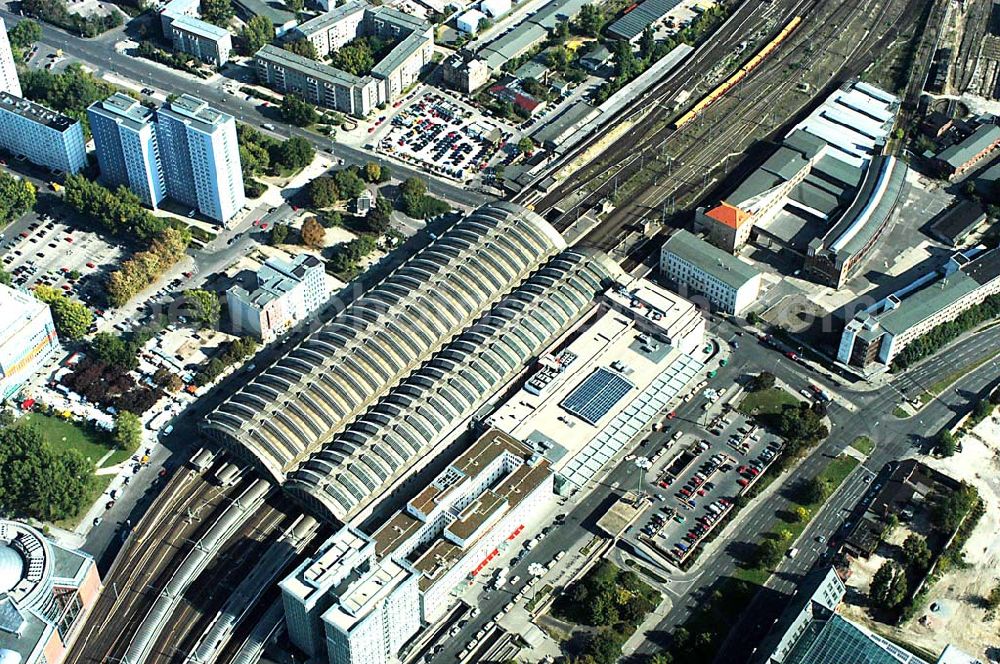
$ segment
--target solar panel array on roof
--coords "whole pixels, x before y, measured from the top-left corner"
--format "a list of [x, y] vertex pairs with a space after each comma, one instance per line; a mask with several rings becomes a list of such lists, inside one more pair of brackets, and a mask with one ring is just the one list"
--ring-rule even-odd
[[594, 425], [614, 407], [635, 385], [621, 375], [601, 367], [569, 394], [560, 404], [564, 409], [589, 423]]

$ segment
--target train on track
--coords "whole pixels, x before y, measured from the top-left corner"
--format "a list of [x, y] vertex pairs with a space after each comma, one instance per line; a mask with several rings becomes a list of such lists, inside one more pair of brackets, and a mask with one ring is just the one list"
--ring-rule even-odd
[[694, 119], [709, 106], [738, 84], [755, 69], [787, 39], [802, 22], [802, 16], [794, 16], [776, 36], [736, 72], [704, 97], [674, 123], [674, 127], [678, 129]]

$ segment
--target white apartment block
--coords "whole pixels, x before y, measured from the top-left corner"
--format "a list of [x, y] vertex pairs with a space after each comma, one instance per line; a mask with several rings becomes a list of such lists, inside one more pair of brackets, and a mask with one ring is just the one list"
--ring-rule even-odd
[[0, 400], [14, 397], [20, 390], [25, 381], [33, 375], [44, 360], [57, 348], [58, 339], [49, 307], [31, 295], [0, 284], [0, 310], [5, 314], [0, 319]]
[[757, 300], [760, 291], [761, 274], [750, 265], [685, 230], [681, 230], [673, 234], [662, 247], [660, 265], [661, 275], [684, 297], [691, 298], [699, 295], [707, 299], [712, 308], [729, 314], [740, 315]]
[[224, 224], [237, 214], [246, 202], [241, 166], [235, 120], [232, 116], [213, 109], [203, 100], [185, 94], [165, 104], [157, 113], [157, 134], [168, 196], [186, 205], [190, 205], [203, 215]]
[[32, 163], [59, 172], [75, 173], [86, 167], [86, 149], [82, 125], [79, 121], [22, 98], [6, 93], [0, 93], [0, 148], [16, 156], [22, 156]]
[[7, 33], [7, 28], [2, 18], [0, 18], [0, 93], [8, 93], [18, 97], [22, 97], [22, 91], [17, 73], [12, 50]]
[[348, 525], [336, 533], [315, 556], [280, 583], [290, 640], [315, 660], [322, 656], [324, 647], [330, 664], [389, 664], [395, 662], [396, 652], [424, 625], [439, 621], [457, 598], [485, 570], [507, 541], [513, 541], [553, 499], [553, 475], [549, 462], [506, 433], [493, 429], [481, 436], [473, 445], [370, 536]]
[[175, 50], [191, 54], [204, 62], [210, 63], [220, 67], [228, 62], [232, 49], [232, 38], [229, 31], [197, 18], [184, 15], [173, 18], [170, 24], [170, 32], [169, 36]]
[[376, 560], [375, 545], [373, 539], [352, 527], [345, 527], [329, 539], [314, 557], [305, 561], [280, 583], [289, 639], [315, 662], [324, 659], [332, 664], [394, 664], [401, 647], [420, 629], [418, 575], [411, 565]]
[[330, 294], [322, 261], [310, 254], [299, 254], [289, 262], [276, 258], [268, 259], [254, 277], [255, 283], [249, 288], [242, 285], [235, 285], [227, 291], [227, 301], [233, 327], [241, 334], [249, 333], [265, 342], [270, 341], [319, 309], [328, 299]]

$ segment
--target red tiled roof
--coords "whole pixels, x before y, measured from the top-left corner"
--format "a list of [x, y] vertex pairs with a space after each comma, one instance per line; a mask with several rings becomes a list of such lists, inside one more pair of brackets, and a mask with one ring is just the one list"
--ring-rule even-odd
[[740, 227], [749, 219], [751, 215], [742, 209], [724, 202], [706, 212], [707, 216], [734, 229]]

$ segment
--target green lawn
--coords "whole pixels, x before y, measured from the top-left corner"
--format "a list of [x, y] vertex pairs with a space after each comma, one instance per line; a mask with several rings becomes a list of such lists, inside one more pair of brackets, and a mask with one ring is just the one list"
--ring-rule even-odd
[[110, 437], [85, 429], [73, 422], [67, 421], [57, 417], [38, 413], [30, 413], [24, 416], [24, 420], [33, 424], [56, 450], [74, 449], [80, 452], [96, 465], [110, 450], [116, 452], [104, 465], [112, 465], [131, 456], [128, 452], [118, 450], [111, 444]]
[[911, 416], [909, 412], [899, 406], [896, 406], [893, 411], [893, 414], [896, 418], [903, 419], [907, 418]]
[[870, 455], [875, 447], [874, 443], [866, 436], [860, 436], [851, 443], [851, 447], [857, 450], [866, 456]]
[[786, 405], [793, 406], [799, 403], [798, 399], [783, 389], [775, 387], [766, 390], [748, 393], [740, 403], [738, 410], [745, 415], [751, 414], [756, 410], [757, 414], [764, 415], [772, 415], [780, 413]]
[[[762, 534], [762, 538], [769, 537], [780, 537], [779, 532], [788, 531], [791, 535], [787, 540], [789, 548], [797, 540], [823, 503], [803, 503], [794, 498], [789, 505], [789, 511], [802, 507], [806, 508], [809, 512], [809, 518], [800, 522], [790, 522], [780, 521], [773, 526], [770, 531]], [[842, 455], [829, 462], [819, 476], [822, 480], [829, 485], [831, 496], [842, 483], [850, 473], [859, 463], [858, 459], [852, 456]], [[758, 585], [763, 585], [771, 575], [771, 570], [745, 567], [739, 567], [733, 575], [738, 579]]]

